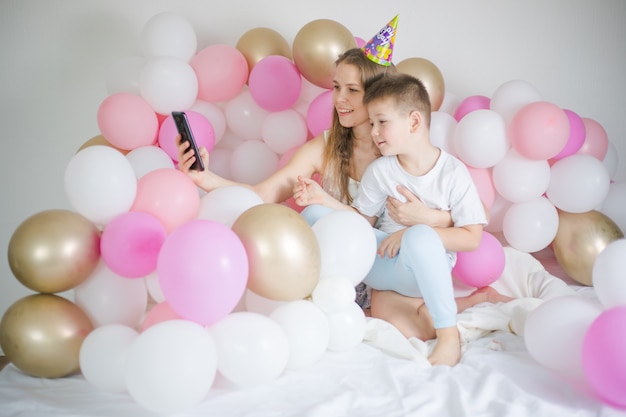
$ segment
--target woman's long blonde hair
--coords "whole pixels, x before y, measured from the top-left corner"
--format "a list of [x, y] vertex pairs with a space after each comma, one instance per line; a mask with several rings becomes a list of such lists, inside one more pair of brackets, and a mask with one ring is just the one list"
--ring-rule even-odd
[[[323, 176], [325, 188], [335, 190], [339, 195], [339, 199], [347, 204], [351, 204], [352, 200], [349, 190], [349, 183], [351, 168], [351, 158], [353, 153], [354, 137], [352, 129], [344, 127], [340, 124], [337, 112], [334, 109], [332, 125], [329, 131], [324, 153]], [[386, 72], [396, 72], [395, 67], [379, 65], [367, 58], [362, 49], [354, 48], [344, 52], [335, 62], [336, 66], [342, 63], [355, 66], [360, 71], [362, 87], [369, 80]]]

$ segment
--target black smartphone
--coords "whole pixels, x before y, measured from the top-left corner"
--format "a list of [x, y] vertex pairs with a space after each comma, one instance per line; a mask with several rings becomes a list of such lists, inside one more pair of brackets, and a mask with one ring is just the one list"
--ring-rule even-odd
[[195, 157], [195, 161], [190, 167], [192, 170], [203, 171], [205, 168], [198, 148], [196, 143], [186, 115], [184, 112], [172, 112], [172, 116], [176, 126], [178, 132], [181, 136], [181, 143], [186, 141], [190, 143], [191, 149], [193, 149]]

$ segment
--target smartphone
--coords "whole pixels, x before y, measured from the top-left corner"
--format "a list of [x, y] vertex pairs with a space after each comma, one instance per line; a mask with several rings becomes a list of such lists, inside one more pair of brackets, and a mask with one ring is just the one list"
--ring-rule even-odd
[[198, 148], [196, 143], [186, 115], [184, 112], [172, 112], [172, 116], [176, 126], [178, 132], [181, 136], [181, 143], [186, 141], [190, 143], [191, 149], [194, 151], [195, 159], [194, 163], [191, 165], [190, 169], [199, 171], [203, 171], [205, 168]]

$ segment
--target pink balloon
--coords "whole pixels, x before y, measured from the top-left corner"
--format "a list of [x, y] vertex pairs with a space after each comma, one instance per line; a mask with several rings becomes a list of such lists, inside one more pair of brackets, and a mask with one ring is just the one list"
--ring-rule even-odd
[[467, 166], [469, 172], [477, 189], [481, 200], [487, 208], [491, 208], [495, 200], [496, 192], [492, 176], [492, 168], [478, 168]]
[[181, 318], [171, 307], [167, 301], [163, 301], [152, 308], [146, 315], [142, 323], [140, 328], [140, 332], [142, 332], [154, 325], [165, 321], [181, 319]]
[[566, 145], [570, 134], [570, 128], [568, 116], [561, 108], [551, 103], [539, 101], [528, 104], [521, 108], [514, 116], [509, 127], [509, 133], [511, 144], [520, 154], [530, 159], [545, 160], [552, 158], [562, 151]]
[[481, 242], [479, 246], [476, 250], [468, 252], [458, 252], [456, 263], [452, 270], [452, 275], [462, 282], [472, 287], [480, 288], [488, 286], [497, 280], [503, 272], [505, 264], [505, 257], [504, 250], [499, 240], [489, 233], [483, 231]]
[[582, 147], [585, 140], [586, 132], [585, 124], [578, 114], [570, 110], [564, 109], [569, 121], [570, 129], [568, 140], [565, 146], [558, 154], [553, 157], [553, 160], [558, 160], [575, 153]]
[[626, 347], [626, 305], [604, 310], [594, 321], [589, 328], [583, 341], [582, 352], [583, 369], [590, 385], [605, 403], [626, 409], [626, 397], [623, 392], [626, 385]]
[[237, 49], [229, 45], [221, 44], [215, 44], [207, 47], [201, 50], [191, 59], [190, 64], [196, 74], [198, 81], [198, 99], [210, 102], [228, 101], [238, 95], [248, 79], [248, 66], [245, 56]]
[[589, 118], [582, 118], [585, 127], [586, 135], [583, 143], [579, 150], [575, 153], [590, 155], [595, 157], [601, 161], [604, 159], [608, 150], [608, 138], [607, 133], [601, 124], [594, 120]]
[[161, 168], [148, 173], [138, 180], [136, 197], [130, 211], [150, 213], [162, 223], [168, 233], [189, 220], [196, 218], [200, 207], [200, 197], [196, 186], [188, 176], [179, 170], [171, 168]]
[[474, 95], [466, 98], [459, 104], [454, 113], [454, 118], [458, 121], [462, 119], [465, 115], [475, 110], [484, 109], [490, 109], [490, 98], [480, 95]]
[[332, 91], [328, 90], [321, 93], [311, 101], [307, 113], [306, 119], [309, 130], [314, 137], [331, 127], [334, 108], [332, 97]]
[[142, 97], [129, 93], [119, 93], [108, 96], [100, 105], [97, 112], [97, 123], [102, 134], [112, 146], [126, 150], [131, 150], [136, 148], [155, 144], [158, 128], [158, 120], [156, 114], [150, 105]]
[[152, 273], [156, 268], [158, 254], [166, 236], [165, 228], [158, 219], [149, 213], [139, 212], [127, 212], [116, 217], [105, 226], [101, 236], [100, 244], [102, 260], [114, 273], [127, 278], [140, 278]]
[[302, 86], [302, 79], [299, 71], [294, 63], [286, 57], [278, 55], [270, 55], [258, 61], [250, 72], [248, 83], [250, 92], [253, 98], [258, 105], [264, 109], [272, 112], [276, 112], [289, 109], [294, 105], [299, 98]]
[[[186, 110], [185, 112], [195, 140], [199, 148], [204, 147], [210, 152], [213, 148], [215, 144], [215, 133], [211, 122], [203, 115], [194, 111]], [[173, 161], [178, 162], [178, 152], [175, 140], [175, 136], [179, 135], [173, 119], [170, 114], [163, 121], [159, 130], [158, 139], [158, 144], [170, 157]]]
[[157, 274], [164, 297], [174, 311], [183, 318], [208, 326], [218, 322], [232, 312], [244, 293], [247, 284], [248, 272], [248, 260], [245, 248], [237, 235], [226, 225], [213, 221], [200, 219], [191, 221], [179, 227], [170, 234], [163, 245], [158, 259]]

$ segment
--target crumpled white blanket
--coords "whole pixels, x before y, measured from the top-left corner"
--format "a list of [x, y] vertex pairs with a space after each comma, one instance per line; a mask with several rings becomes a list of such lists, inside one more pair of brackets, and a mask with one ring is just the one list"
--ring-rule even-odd
[[[483, 303], [459, 313], [457, 322], [463, 346], [494, 331], [502, 331], [523, 335], [524, 323], [529, 313], [546, 300], [561, 296], [581, 294], [574, 287], [567, 284], [561, 279], [549, 273], [538, 260], [529, 254], [510, 247], [504, 247], [505, 255], [505, 267], [500, 278], [490, 286], [503, 294], [516, 298], [510, 302], [497, 304]], [[393, 355], [420, 363], [425, 367], [431, 366], [427, 359], [436, 342], [432, 340], [425, 342], [416, 338], [407, 338], [391, 324], [383, 320], [375, 318], [368, 318], [364, 338], [364, 342]], [[458, 297], [475, 290], [455, 281], [455, 292]], [[495, 350], [501, 349], [495, 342], [488, 346]]]

